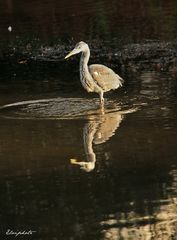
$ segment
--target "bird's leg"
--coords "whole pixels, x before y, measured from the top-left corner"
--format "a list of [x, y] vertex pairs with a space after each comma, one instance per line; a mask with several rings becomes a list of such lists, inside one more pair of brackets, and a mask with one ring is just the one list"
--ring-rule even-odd
[[101, 92], [99, 93], [100, 97], [100, 101], [101, 107], [104, 107], [104, 101], [103, 92]]
[[100, 102], [101, 112], [103, 116], [105, 114], [104, 109], [104, 101], [103, 92], [100, 92]]

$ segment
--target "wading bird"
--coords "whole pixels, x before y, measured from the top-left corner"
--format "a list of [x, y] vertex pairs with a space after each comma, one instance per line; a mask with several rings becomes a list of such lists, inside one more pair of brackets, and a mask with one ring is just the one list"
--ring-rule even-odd
[[103, 65], [99, 64], [93, 64], [89, 66], [88, 67], [88, 63], [90, 55], [90, 50], [88, 46], [85, 42], [81, 41], [81, 42], [77, 43], [75, 47], [65, 58], [65, 59], [70, 57], [71, 56], [79, 53], [82, 52], [81, 58], [80, 61], [80, 80], [82, 85], [87, 92], [94, 92], [99, 93], [101, 106], [105, 105], [104, 104], [104, 99], [103, 94], [108, 91], [116, 89], [122, 86], [124, 80], [111, 69]]

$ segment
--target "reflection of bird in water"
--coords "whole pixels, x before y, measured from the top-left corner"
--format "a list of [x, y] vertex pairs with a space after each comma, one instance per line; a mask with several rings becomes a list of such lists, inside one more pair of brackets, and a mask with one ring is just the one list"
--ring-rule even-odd
[[71, 159], [71, 164], [75, 164], [79, 165], [82, 169], [88, 172], [92, 171], [95, 167], [96, 157], [95, 153], [94, 153], [92, 144], [100, 144], [106, 142], [109, 138], [113, 136], [116, 130], [120, 125], [120, 124], [123, 119], [123, 115], [127, 113], [130, 113], [136, 111], [135, 109], [129, 109], [131, 110], [124, 111], [120, 111], [97, 115], [88, 120], [83, 129], [83, 138], [84, 148], [87, 160], [88, 161], [79, 161], [75, 159]]
[[88, 161], [79, 161], [75, 159], [71, 159], [71, 163], [79, 165], [81, 168], [87, 172], [88, 172], [94, 169], [95, 168], [96, 156], [93, 150], [92, 144], [94, 137], [94, 136], [96, 132], [97, 123], [93, 122], [87, 122], [83, 129], [83, 138], [84, 148], [87, 160]]
[[82, 52], [81, 58], [80, 61], [80, 79], [83, 86], [88, 92], [94, 92], [98, 93], [100, 97], [100, 101], [102, 106], [104, 105], [104, 100], [103, 96], [104, 92], [106, 92], [121, 87], [123, 82], [123, 79], [119, 76], [111, 69], [103, 65], [99, 64], [93, 64], [89, 66], [88, 67], [88, 63], [90, 55], [90, 51], [88, 45], [84, 42], [80, 41], [82, 42], [77, 43], [75, 47], [65, 58], [65, 59], [70, 57], [71, 56], [79, 53]]

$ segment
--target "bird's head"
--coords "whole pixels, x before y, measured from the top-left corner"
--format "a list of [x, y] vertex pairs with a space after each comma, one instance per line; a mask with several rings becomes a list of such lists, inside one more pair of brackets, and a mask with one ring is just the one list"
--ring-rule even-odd
[[88, 49], [88, 45], [84, 42], [82, 41], [78, 43], [77, 43], [73, 50], [68, 54], [66, 55], [65, 59], [69, 58], [71, 56], [79, 53], [82, 52], [86, 51]]
[[70, 163], [74, 165], [79, 165], [80, 167], [80, 169], [84, 170], [86, 172], [91, 172], [95, 167], [95, 161], [91, 162], [81, 161], [76, 160], [78, 159], [70, 159]]

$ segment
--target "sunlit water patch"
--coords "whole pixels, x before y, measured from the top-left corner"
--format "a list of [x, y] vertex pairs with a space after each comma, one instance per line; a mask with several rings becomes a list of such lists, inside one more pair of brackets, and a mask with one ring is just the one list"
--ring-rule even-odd
[[[159, 199], [155, 200], [151, 199], [151, 201], [144, 200], [143, 204], [145, 209], [145, 213], [144, 214], [136, 212], [136, 203], [132, 201], [133, 202], [124, 203], [129, 210], [126, 212], [117, 211], [116, 213], [104, 216], [104, 220], [100, 221], [100, 226], [103, 238], [108, 240], [121, 239], [125, 240], [128, 239], [134, 239], [138, 240], [147, 239], [176, 239], [177, 233], [177, 207], [176, 188], [173, 187], [176, 186], [176, 169], [170, 171], [169, 175], [173, 176], [172, 177], [173, 181], [168, 191], [164, 194], [166, 197]], [[151, 211], [149, 210], [151, 207]]]

